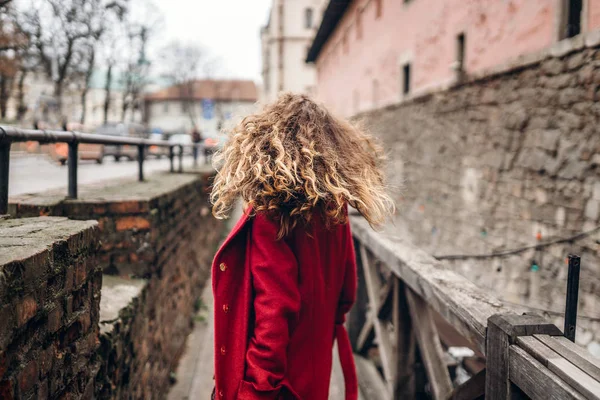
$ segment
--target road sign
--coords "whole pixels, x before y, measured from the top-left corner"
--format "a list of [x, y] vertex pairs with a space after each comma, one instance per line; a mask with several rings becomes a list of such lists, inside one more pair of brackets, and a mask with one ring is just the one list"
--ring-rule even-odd
[[202, 102], [203, 118], [206, 120], [210, 120], [213, 118], [214, 114], [214, 101], [211, 99], [203, 99]]

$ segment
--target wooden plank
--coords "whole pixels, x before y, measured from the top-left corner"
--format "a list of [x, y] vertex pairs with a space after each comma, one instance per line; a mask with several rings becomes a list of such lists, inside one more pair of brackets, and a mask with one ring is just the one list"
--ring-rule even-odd
[[394, 399], [411, 399], [415, 398], [416, 383], [414, 367], [415, 363], [415, 352], [416, 348], [415, 337], [412, 326], [409, 308], [405, 292], [405, 286], [398, 278], [394, 277], [393, 280], [392, 302], [393, 306], [392, 311], [392, 321], [395, 331], [395, 350], [393, 362], [396, 367], [396, 375], [394, 381]]
[[[375, 315], [372, 317], [376, 338], [378, 342], [379, 352], [381, 359], [384, 377], [389, 394], [387, 398], [390, 398], [393, 390], [393, 380], [395, 375], [391, 360], [392, 349], [389, 336], [383, 327], [380, 321], [376, 316], [376, 311], [372, 311]], [[379, 298], [380, 286], [379, 278], [373, 264], [369, 262], [369, 258], [365, 246], [361, 244], [360, 249], [361, 262], [362, 264], [369, 301], [371, 305], [371, 310], [378, 310], [379, 304]]]
[[362, 353], [367, 350], [367, 349], [372, 343], [375, 336], [373, 318], [369, 311], [367, 314], [367, 319], [361, 330], [357, 340], [357, 349], [356, 349], [358, 353]]
[[532, 314], [525, 315], [505, 314], [492, 316], [488, 319], [486, 361], [487, 368], [486, 379], [486, 397], [490, 400], [504, 400], [518, 395], [518, 393], [513, 393], [512, 387], [509, 381], [509, 361], [508, 352], [509, 346], [515, 343], [519, 337], [542, 333], [549, 333], [551, 334], [560, 333], [560, 330], [555, 326], [546, 322], [542, 317]]
[[595, 358], [586, 350], [562, 336], [535, 335], [536, 338], [576, 366], [581, 369], [597, 381], [600, 381], [600, 359]]
[[[513, 344], [509, 349], [509, 372], [510, 380], [516, 385], [528, 396], [534, 400], [559, 400], [572, 399], [583, 400], [586, 398], [578, 393], [524, 350]], [[488, 392], [486, 386], [486, 397]]]
[[478, 398], [484, 396], [485, 392], [486, 373], [486, 369], [482, 369], [480, 372], [473, 376], [467, 381], [455, 388], [451, 394], [448, 398], [448, 400], [473, 400]]
[[[517, 344], [526, 350], [539, 362], [563, 380], [572, 387], [589, 399], [600, 400], [600, 382], [592, 377], [560, 355], [538, 339], [538, 335], [534, 336], [517, 338]], [[541, 336], [546, 339], [550, 336]]]
[[392, 278], [386, 281], [380, 291], [379, 305], [377, 314], [379, 319], [387, 319], [391, 312], [393, 307], [392, 298], [393, 291], [395, 278], [392, 274]]
[[389, 399], [390, 396], [385, 383], [381, 377], [373, 363], [369, 360], [361, 356], [355, 355], [355, 362], [357, 373], [360, 392], [363, 396], [365, 400], [376, 400]]
[[410, 243], [403, 238], [392, 237], [372, 230], [367, 222], [360, 216], [351, 216], [353, 235], [407, 285], [424, 299], [430, 306], [444, 317], [453, 327], [477, 346], [479, 350], [485, 353], [487, 319], [494, 314], [514, 312], [519, 313], [527, 310], [503, 305], [501, 302], [460, 275], [446, 268], [429, 254]]
[[417, 294], [407, 287], [405, 287], [405, 292], [408, 302], [414, 332], [428, 377], [429, 382], [432, 390], [434, 399], [445, 399], [453, 390], [452, 384], [444, 358], [442, 349], [436, 327], [434, 323], [432, 314], [426, 302]]

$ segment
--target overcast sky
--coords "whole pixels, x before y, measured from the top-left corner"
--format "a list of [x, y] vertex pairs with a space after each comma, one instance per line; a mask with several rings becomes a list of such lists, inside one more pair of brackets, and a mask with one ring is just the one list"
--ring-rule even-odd
[[267, 21], [271, 0], [154, 0], [156, 5], [162, 13], [164, 18], [163, 31], [156, 43], [157, 49], [175, 39], [185, 42], [195, 42], [203, 46], [214, 56], [219, 57], [224, 70], [218, 76], [223, 77], [252, 79], [256, 81], [260, 81], [260, 29]]

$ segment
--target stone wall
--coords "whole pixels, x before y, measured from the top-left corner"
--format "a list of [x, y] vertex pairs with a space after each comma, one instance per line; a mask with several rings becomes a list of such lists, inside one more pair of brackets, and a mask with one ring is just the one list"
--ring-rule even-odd
[[0, 220], [0, 399], [92, 398], [95, 376], [101, 363], [97, 355], [100, 290], [102, 283], [102, 275], [95, 258], [98, 240], [98, 231], [94, 221], [70, 221], [65, 218], [42, 218], [12, 220]]
[[98, 221], [100, 246], [98, 259], [108, 285], [102, 288], [103, 301], [100, 308], [99, 367], [94, 390], [97, 399], [130, 398], [148, 399], [165, 397], [170, 384], [169, 378], [176, 366], [191, 328], [194, 310], [210, 271], [211, 260], [225, 230], [224, 224], [211, 216], [207, 195], [210, 172], [199, 174], [160, 174], [149, 177], [146, 182], [128, 181], [111, 182], [81, 187], [79, 200], [66, 200], [61, 192], [20, 196], [10, 200], [9, 212], [11, 216], [24, 217], [35, 215], [66, 215], [73, 219], [94, 219]]
[[[482, 77], [444, 91], [430, 94], [359, 116], [375, 135], [381, 138], [389, 152], [391, 184], [399, 205], [397, 222], [391, 231], [412, 236], [415, 243], [437, 256], [455, 254], [484, 254], [541, 244], [596, 229], [599, 225], [600, 203], [600, 101], [600, 51], [593, 44], [584, 45], [582, 40], [576, 49], [562, 44], [559, 51], [505, 71]], [[556, 319], [563, 312], [567, 271], [565, 259], [569, 252], [582, 255], [580, 314], [595, 318], [580, 318], [579, 325], [584, 328], [577, 341], [600, 351], [591, 339], [600, 340], [600, 233], [596, 232], [573, 241], [521, 252], [507, 257], [463, 258], [448, 262], [455, 269], [504, 300], [550, 311], [547, 315]]]

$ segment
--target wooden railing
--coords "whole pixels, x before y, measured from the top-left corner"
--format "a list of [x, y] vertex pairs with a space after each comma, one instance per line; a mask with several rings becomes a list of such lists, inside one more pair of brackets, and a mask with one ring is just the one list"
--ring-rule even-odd
[[[507, 306], [460, 275], [448, 269], [424, 251], [401, 239], [373, 231], [362, 217], [353, 214], [351, 220], [358, 262], [359, 286], [356, 304], [348, 317], [348, 328], [355, 351], [362, 392], [366, 398], [387, 399], [413, 399], [426, 392], [434, 399], [510, 399], [521, 398], [546, 399], [600, 399], [600, 361], [586, 351], [565, 338], [556, 326], [537, 315], [523, 314], [522, 310]], [[456, 334], [476, 352], [485, 357], [485, 367], [457, 387], [452, 381], [448, 366], [450, 361], [439, 338], [445, 334], [437, 331], [440, 325]], [[424, 377], [419, 376], [420, 369], [425, 371]]]

